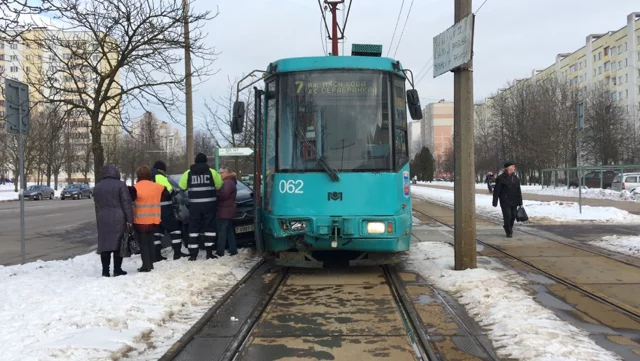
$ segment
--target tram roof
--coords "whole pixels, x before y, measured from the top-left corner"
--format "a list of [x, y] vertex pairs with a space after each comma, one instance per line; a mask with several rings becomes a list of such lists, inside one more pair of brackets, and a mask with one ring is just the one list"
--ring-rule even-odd
[[302, 57], [281, 59], [270, 63], [267, 69], [267, 73], [280, 73], [302, 71], [338, 69], [380, 70], [393, 72], [404, 77], [403, 68], [399, 61], [391, 58], [381, 57], [357, 56], [321, 56], [319, 57]]

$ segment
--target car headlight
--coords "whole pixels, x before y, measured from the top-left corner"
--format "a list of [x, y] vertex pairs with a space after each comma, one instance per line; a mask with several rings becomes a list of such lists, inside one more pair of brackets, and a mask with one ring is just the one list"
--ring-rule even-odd
[[381, 234], [385, 233], [385, 224], [382, 222], [368, 222], [367, 225], [367, 233], [372, 234]]

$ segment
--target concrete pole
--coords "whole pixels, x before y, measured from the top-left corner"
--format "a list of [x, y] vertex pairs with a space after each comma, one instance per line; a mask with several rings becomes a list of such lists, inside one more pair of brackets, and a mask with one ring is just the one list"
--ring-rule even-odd
[[194, 140], [193, 117], [192, 90], [192, 73], [191, 68], [190, 45], [189, 22], [189, 7], [188, 0], [183, 0], [182, 4], [184, 15], [185, 56], [185, 86], [186, 108], [186, 146], [185, 169], [189, 169], [189, 168], [193, 161], [194, 155]]
[[[454, 233], [455, 241], [455, 270], [461, 270], [477, 267], [476, 240], [475, 176], [474, 157], [474, 120], [472, 59], [469, 62], [454, 71], [454, 151], [455, 157], [454, 210], [455, 229]], [[472, 13], [472, 0], [455, 0], [455, 22], [457, 23]]]

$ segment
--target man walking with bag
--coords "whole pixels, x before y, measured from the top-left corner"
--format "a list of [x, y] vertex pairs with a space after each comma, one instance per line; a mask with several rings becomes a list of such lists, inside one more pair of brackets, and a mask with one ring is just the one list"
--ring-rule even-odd
[[506, 162], [504, 165], [504, 172], [496, 178], [493, 196], [493, 207], [497, 207], [498, 199], [502, 211], [504, 224], [503, 227], [508, 238], [511, 238], [513, 234], [513, 228], [516, 218], [518, 207], [523, 205], [523, 201], [522, 196], [520, 182], [518, 178], [515, 174], [516, 168], [514, 163], [510, 162]]

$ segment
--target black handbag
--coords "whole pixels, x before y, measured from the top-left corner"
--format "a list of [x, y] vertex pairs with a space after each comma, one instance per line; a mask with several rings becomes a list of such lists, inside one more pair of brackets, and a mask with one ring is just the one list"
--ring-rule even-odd
[[523, 206], [519, 206], [516, 213], [516, 220], [519, 222], [524, 222], [528, 221], [528, 216]]
[[120, 248], [120, 256], [123, 258], [127, 258], [140, 253], [140, 246], [138, 241], [135, 237], [133, 230], [127, 229], [124, 233], [121, 239]]

